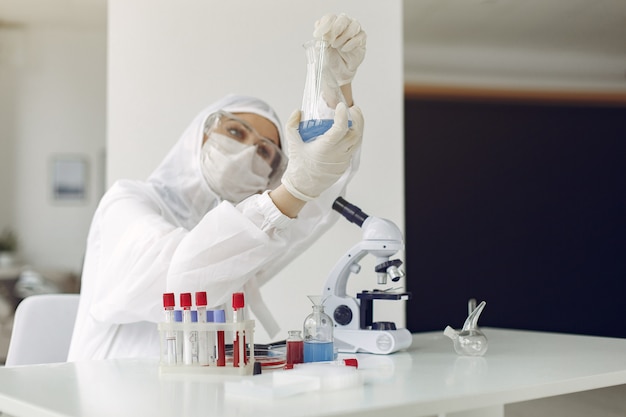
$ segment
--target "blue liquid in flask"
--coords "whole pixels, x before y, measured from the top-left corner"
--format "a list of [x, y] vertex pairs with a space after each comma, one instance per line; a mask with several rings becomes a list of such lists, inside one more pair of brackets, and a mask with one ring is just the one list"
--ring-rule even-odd
[[330, 361], [334, 360], [334, 355], [333, 342], [326, 342], [308, 341], [304, 341], [304, 363], [311, 362]]
[[311, 119], [300, 122], [299, 127], [299, 132], [304, 142], [308, 142], [319, 136], [323, 134], [331, 127], [333, 123], [333, 119]]
[[[310, 120], [301, 121], [299, 124], [299, 132], [301, 137], [304, 142], [308, 142], [325, 133], [333, 125], [334, 121], [333, 119], [308, 119]], [[347, 126], [352, 127], [352, 121], [350, 119]]]

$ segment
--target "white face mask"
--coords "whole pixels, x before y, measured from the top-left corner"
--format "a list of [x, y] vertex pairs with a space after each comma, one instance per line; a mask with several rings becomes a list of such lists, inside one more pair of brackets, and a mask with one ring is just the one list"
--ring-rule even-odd
[[240, 143], [222, 134], [211, 132], [202, 148], [201, 157], [201, 166], [204, 177], [212, 190], [222, 198], [235, 204], [240, 202], [251, 195], [265, 191], [268, 187], [269, 176], [272, 170], [270, 166], [258, 155], [256, 147]]

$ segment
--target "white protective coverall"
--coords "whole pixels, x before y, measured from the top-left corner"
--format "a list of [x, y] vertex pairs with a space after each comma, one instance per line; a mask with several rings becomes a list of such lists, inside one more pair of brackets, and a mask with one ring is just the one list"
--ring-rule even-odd
[[[163, 320], [162, 293], [167, 292], [186, 292], [207, 291], [209, 308], [229, 303], [232, 292], [244, 290], [248, 305], [272, 338], [280, 329], [260, 298], [259, 288], [308, 247], [334, 224], [340, 215], [331, 209], [336, 197], [343, 194], [358, 165], [360, 151], [355, 151], [351, 166], [337, 182], [314, 200], [307, 203], [294, 220], [283, 215], [272, 202], [267, 193], [254, 195], [235, 205], [221, 199], [209, 189], [201, 171], [201, 152], [204, 123], [208, 116], [221, 109], [233, 113], [254, 113], [271, 120], [282, 133], [280, 122], [272, 109], [264, 102], [251, 97], [229, 95], [203, 110], [191, 123], [157, 169], [149, 177], [147, 181], [121, 180], [113, 184], [100, 201], [90, 228], [82, 277], [80, 302], [68, 360], [159, 356], [160, 339], [156, 323]], [[286, 141], [281, 133], [281, 142], [284, 150]]]

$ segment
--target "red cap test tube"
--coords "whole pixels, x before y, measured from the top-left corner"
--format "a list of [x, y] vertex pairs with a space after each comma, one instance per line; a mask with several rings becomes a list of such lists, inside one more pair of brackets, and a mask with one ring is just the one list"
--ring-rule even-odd
[[[241, 358], [242, 356], [244, 365], [247, 364], [246, 344], [245, 335], [245, 331], [242, 331], [243, 335], [240, 336], [239, 331], [236, 331], [233, 343], [233, 367], [240, 367]], [[239, 322], [243, 321], [243, 309], [245, 305], [244, 296], [244, 292], [237, 292], [232, 294], [233, 322]], [[242, 339], [244, 343], [240, 343]]]

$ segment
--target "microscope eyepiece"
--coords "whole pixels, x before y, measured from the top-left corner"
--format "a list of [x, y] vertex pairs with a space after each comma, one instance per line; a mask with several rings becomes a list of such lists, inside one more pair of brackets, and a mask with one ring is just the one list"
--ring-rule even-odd
[[350, 203], [342, 197], [338, 197], [334, 202], [332, 208], [341, 214], [349, 221], [356, 224], [361, 227], [363, 223], [369, 216], [369, 215], [365, 213], [358, 207]]

